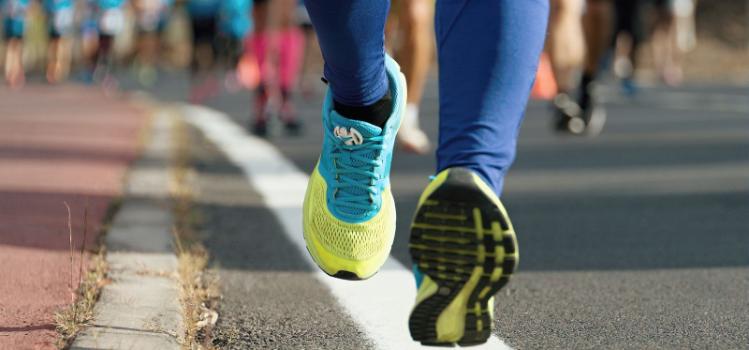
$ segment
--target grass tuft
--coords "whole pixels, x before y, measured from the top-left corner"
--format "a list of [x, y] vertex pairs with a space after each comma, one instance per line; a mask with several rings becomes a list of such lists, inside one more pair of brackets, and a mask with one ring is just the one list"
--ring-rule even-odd
[[60, 349], [68, 347], [74, 338], [94, 317], [93, 309], [102, 288], [109, 282], [106, 278], [107, 269], [107, 265], [104, 257], [105, 253], [102, 247], [98, 253], [90, 257], [89, 262], [90, 269], [81, 276], [79, 285], [73, 294], [78, 297], [67, 307], [59, 311], [54, 314], [54, 319], [59, 336], [55, 345]]
[[197, 224], [199, 219], [192, 207], [192, 187], [194, 177], [190, 165], [190, 155], [188, 131], [184, 123], [177, 118], [173, 118], [174, 133], [173, 153], [174, 157], [171, 186], [171, 191], [174, 202], [175, 224], [173, 231], [175, 245], [178, 258], [178, 270], [181, 289], [180, 297], [184, 314], [185, 333], [183, 341], [183, 348], [192, 350], [207, 349], [214, 349], [212, 342], [212, 333], [219, 316], [216, 311], [220, 297], [219, 282], [216, 274], [207, 269], [210, 257], [200, 238], [193, 229]]
[[[105, 257], [106, 252], [103, 244], [97, 243], [97, 248], [89, 251], [94, 253], [88, 256], [88, 264], [84, 264], [86, 249], [85, 245], [88, 239], [88, 219], [89, 203], [87, 197], [83, 215], [83, 226], [81, 246], [79, 252], [78, 281], [77, 288], [74, 287], [74, 255], [72, 220], [71, 210], [69, 204], [64, 201], [68, 216], [68, 230], [70, 254], [70, 276], [69, 289], [71, 297], [69, 305], [56, 312], [53, 317], [58, 335], [55, 346], [60, 349], [67, 348], [78, 333], [87, 326], [94, 316], [93, 310], [102, 288], [110, 282], [107, 277], [108, 267]], [[114, 216], [120, 206], [120, 199], [116, 199], [109, 205], [101, 227], [101, 232], [106, 232]], [[103, 238], [102, 234], [99, 239]]]

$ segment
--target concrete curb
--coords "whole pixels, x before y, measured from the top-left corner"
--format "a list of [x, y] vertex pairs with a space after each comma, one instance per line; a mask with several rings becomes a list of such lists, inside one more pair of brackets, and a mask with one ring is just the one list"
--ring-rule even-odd
[[172, 119], [165, 113], [156, 112], [149, 139], [141, 157], [133, 166], [124, 193], [121, 208], [114, 218], [110, 229], [105, 238], [111, 283], [103, 288], [100, 299], [94, 309], [95, 318], [90, 327], [80, 333], [70, 349], [179, 349], [184, 331], [179, 295], [180, 291], [177, 273], [177, 258], [174, 252], [171, 230], [173, 222], [169, 188], [172, 130]]

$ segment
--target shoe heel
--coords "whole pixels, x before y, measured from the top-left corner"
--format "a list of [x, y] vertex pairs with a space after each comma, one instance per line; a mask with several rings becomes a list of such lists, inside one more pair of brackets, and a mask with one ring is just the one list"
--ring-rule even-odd
[[[450, 169], [446, 181], [421, 203], [413, 222], [410, 241], [410, 250], [413, 263], [439, 286], [436, 292], [419, 303], [413, 310], [409, 319], [409, 329], [414, 340], [430, 345], [473, 345], [486, 342], [491, 334], [490, 298], [509, 282], [509, 277], [515, 270], [518, 252], [516, 239], [508, 219], [492, 199], [478, 186], [476, 177], [469, 169]], [[437, 325], [439, 319], [456, 298], [464, 303], [457, 314], [443, 316], [448, 317], [463, 317], [462, 336], [457, 340], [438, 334]]]

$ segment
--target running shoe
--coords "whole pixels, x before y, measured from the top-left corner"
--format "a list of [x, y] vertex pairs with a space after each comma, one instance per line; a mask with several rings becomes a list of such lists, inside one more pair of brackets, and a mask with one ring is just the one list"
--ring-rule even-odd
[[428, 153], [431, 147], [429, 139], [425, 132], [418, 126], [403, 127], [398, 134], [398, 143], [404, 151], [411, 153], [423, 155]]
[[567, 93], [559, 93], [552, 101], [555, 117], [554, 128], [559, 132], [567, 133], [575, 135], [596, 136], [601, 133], [606, 121], [606, 111], [602, 103], [600, 95], [596, 90], [595, 84], [592, 83], [585, 87], [581, 87], [579, 96], [575, 102]]
[[300, 136], [302, 133], [303, 129], [303, 125], [299, 120], [295, 119], [291, 119], [283, 121], [283, 126], [286, 134], [290, 136]]
[[485, 343], [490, 336], [493, 314], [493, 295], [506, 285], [518, 262], [518, 247], [515, 233], [505, 209], [491, 188], [476, 173], [464, 168], [450, 168], [439, 173], [427, 187], [421, 196], [413, 222], [409, 246], [418, 286], [416, 302], [409, 319], [409, 330], [413, 339], [425, 345], [471, 345]]
[[606, 121], [606, 111], [603, 105], [602, 97], [597, 84], [592, 82], [582, 87], [578, 103], [582, 110], [582, 116], [585, 123], [585, 127], [584, 134], [587, 136], [598, 136], [602, 131]]
[[388, 56], [386, 60], [386, 69], [393, 106], [391, 115], [383, 128], [362, 121], [347, 119], [333, 110], [332, 94], [328, 90], [322, 110], [324, 134], [322, 152], [316, 167], [310, 178], [304, 202], [303, 223], [306, 246], [314, 261], [325, 273], [338, 278], [357, 280], [369, 278], [377, 272], [389, 255], [395, 232], [396, 215], [394, 203], [390, 188], [389, 177], [394, 141], [401, 122], [406, 100], [406, 82], [396, 62]]
[[418, 105], [407, 104], [402, 124], [397, 136], [397, 141], [402, 150], [410, 153], [421, 154], [427, 154], [431, 147], [429, 139], [425, 132], [420, 128], [419, 124]]
[[555, 115], [555, 119], [554, 126], [556, 131], [578, 135], [582, 134], [585, 129], [585, 122], [582, 116], [582, 109], [567, 93], [558, 93], [552, 101], [552, 105]]

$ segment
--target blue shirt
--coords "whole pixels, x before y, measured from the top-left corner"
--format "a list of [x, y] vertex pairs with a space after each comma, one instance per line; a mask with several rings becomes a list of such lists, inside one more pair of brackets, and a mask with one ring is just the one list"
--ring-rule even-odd
[[73, 8], [74, 4], [74, 0], [44, 0], [44, 5], [45, 9], [49, 12], [56, 12], [61, 10]]
[[127, 0], [98, 0], [98, 4], [99, 8], [104, 10], [111, 9], [119, 8], [123, 7]]
[[19, 19], [23, 19], [30, 0], [0, 0], [0, 12], [3, 16], [11, 18], [15, 18], [20, 17]]
[[252, 24], [250, 17], [252, 2], [251, 0], [224, 0], [221, 5], [220, 14], [220, 29], [225, 34], [237, 38], [243, 38], [251, 28]]
[[217, 16], [219, 12], [221, 5], [222, 0], [189, 0], [187, 4], [187, 8], [189, 13], [191, 17], [196, 18], [208, 18]]

